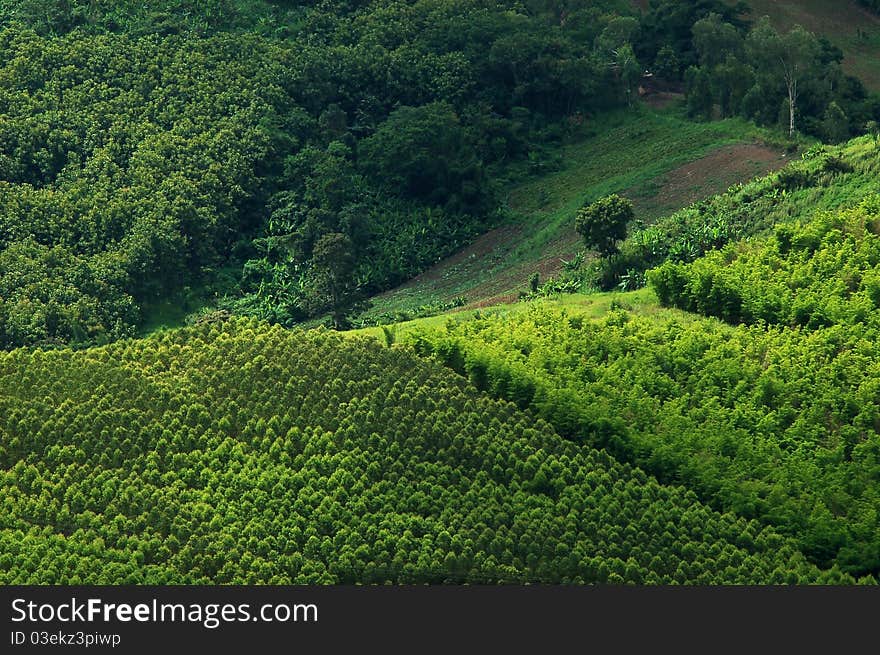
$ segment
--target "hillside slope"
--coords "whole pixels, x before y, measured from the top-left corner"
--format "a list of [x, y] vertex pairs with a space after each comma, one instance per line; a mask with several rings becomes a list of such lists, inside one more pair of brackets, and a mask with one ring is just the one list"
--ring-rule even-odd
[[[880, 92], [880, 16], [869, 11], [854, 0], [746, 0], [751, 9], [750, 19], [755, 20], [766, 15], [778, 30], [787, 30], [798, 24], [818, 35], [823, 36], [844, 52], [843, 68], [848, 74], [856, 76], [871, 90]], [[633, 4], [643, 11], [649, 7], [649, 0], [634, 0]], [[739, 0], [728, 0], [729, 5], [736, 5]]]
[[86, 351], [15, 351], [0, 354], [0, 554], [1, 583], [181, 583], [562, 582], [707, 583], [852, 582], [838, 571], [819, 573], [787, 540], [754, 522], [712, 511], [681, 487], [667, 487], [598, 451], [563, 440], [550, 427], [509, 405], [480, 395], [459, 376], [399, 349], [384, 349], [368, 340], [346, 340], [323, 333], [290, 333], [254, 323], [233, 320]]
[[639, 225], [649, 225], [659, 217], [784, 165], [790, 160], [782, 148], [766, 145], [762, 139], [770, 135], [738, 119], [699, 124], [686, 120], [677, 106], [658, 110], [645, 106], [599, 119], [589, 130], [594, 135], [558, 150], [558, 169], [528, 176], [508, 186], [506, 203], [511, 217], [508, 223], [480, 237], [471, 245], [403, 285], [373, 298], [374, 307], [360, 317], [363, 322], [402, 320], [421, 313], [435, 313], [458, 305], [485, 306], [514, 301], [536, 271], [543, 282], [561, 271], [565, 260], [570, 260], [583, 248], [574, 228], [574, 213], [583, 203], [611, 192], [619, 192], [633, 200]]
[[[876, 346], [880, 314], [880, 189], [878, 141], [864, 136], [840, 147], [815, 146], [791, 166], [664, 218], [623, 242], [620, 253], [601, 262], [604, 273], [644, 271], [661, 302], [694, 314], [660, 311], [648, 298], [652, 290], [595, 297], [559, 307], [545, 301], [468, 317], [388, 329], [427, 354], [470, 376], [479, 388], [537, 411], [567, 437], [610, 448], [619, 458], [642, 465], [665, 480], [685, 483], [714, 506], [759, 519], [798, 539], [802, 551], [824, 566], [835, 563], [854, 573], [880, 573], [880, 501], [877, 492], [880, 421], [876, 402], [879, 353]], [[699, 314], [750, 325], [734, 328]]]
[[778, 225], [810, 217], [814, 212], [855, 206], [865, 198], [880, 192], [880, 160], [877, 141], [871, 136], [864, 136], [839, 146], [815, 146], [802, 153], [801, 158], [781, 170], [743, 184], [733, 186], [725, 193], [712, 197], [664, 217], [643, 229], [636, 229], [620, 244], [619, 253], [601, 261], [599, 279], [602, 288], [612, 289], [625, 277], [643, 279], [644, 272], [665, 262], [690, 262], [709, 252], [772, 230]]
[[717, 321], [664, 313], [649, 317], [615, 309], [598, 321], [586, 320], [573, 312], [537, 307], [513, 314], [503, 312], [433, 330], [408, 332], [405, 340], [423, 355], [431, 355], [470, 378], [479, 389], [531, 409], [570, 439], [596, 447], [608, 447], [617, 458], [643, 466], [666, 481], [684, 484], [719, 509], [758, 519], [797, 539], [801, 549], [824, 567], [835, 564], [859, 574], [880, 573], [880, 503], [876, 483], [880, 474], [877, 408], [874, 402], [880, 359], [868, 333], [831, 330], [802, 334], [799, 330], [727, 327]]

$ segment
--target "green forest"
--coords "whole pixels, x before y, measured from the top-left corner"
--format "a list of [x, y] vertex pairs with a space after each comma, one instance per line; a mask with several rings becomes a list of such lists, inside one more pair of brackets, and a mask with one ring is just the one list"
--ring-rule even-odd
[[[880, 564], [880, 87], [851, 62], [880, 42], [880, 8], [870, 0], [840, 2], [841, 21], [821, 31], [727, 0], [395, 0], [108, 2], [101, 0], [0, 0], [0, 584], [795, 584], [877, 584]], [[823, 24], [795, 0], [783, 4]]]
[[752, 520], [711, 510], [684, 487], [665, 485], [595, 449], [581, 447], [559, 437], [548, 423], [521, 413], [513, 404], [481, 396], [450, 370], [417, 362], [410, 353], [321, 333], [303, 334], [235, 320], [88, 351], [16, 352], [0, 356], [3, 386], [19, 390], [3, 399], [3, 583], [226, 583], [479, 582], [660, 583], [853, 582], [840, 568], [820, 572], [797, 551], [792, 541]]

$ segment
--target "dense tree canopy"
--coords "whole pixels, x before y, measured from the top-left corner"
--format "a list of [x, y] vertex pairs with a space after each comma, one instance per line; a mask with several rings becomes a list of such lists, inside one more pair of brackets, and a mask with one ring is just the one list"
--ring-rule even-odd
[[24, 350], [0, 354], [0, 544], [0, 579], [4, 584], [237, 583], [543, 582], [550, 583], [725, 583], [852, 582], [838, 570], [821, 573], [777, 533], [751, 521], [712, 511], [681, 487], [660, 485], [640, 470], [616, 463], [607, 453], [577, 446], [558, 437], [548, 424], [518, 411], [514, 405], [480, 396], [458, 376], [399, 349], [317, 333], [289, 333], [253, 323], [232, 320], [79, 352]]
[[0, 31], [0, 48], [5, 54], [0, 72], [0, 140], [5, 145], [0, 160], [0, 299], [0, 345], [99, 342], [131, 334], [139, 319], [139, 305], [177, 289], [187, 280], [204, 279], [207, 270], [223, 261], [240, 231], [258, 219], [252, 214], [277, 143], [262, 125], [280, 94], [277, 75], [283, 57], [260, 40], [220, 36], [198, 41], [175, 37], [132, 39], [125, 36], [70, 36], [51, 40], [12, 28]]
[[[591, 113], [625, 103], [632, 80], [615, 75], [606, 65], [604, 48], [633, 35], [634, 17], [619, 30], [621, 3], [576, 3], [563, 9], [542, 1], [511, 9], [482, 2], [320, 3], [306, 6], [264, 2], [122, 3], [26, 0], [0, 3], [0, 110], [5, 118], [0, 136], [0, 246], [5, 308], [15, 329], [0, 337], [2, 345], [99, 342], [132, 334], [143, 317], [143, 307], [189, 287], [228, 296], [225, 307], [288, 324], [341, 306], [338, 292], [326, 293], [327, 270], [312, 250], [323, 237], [339, 233], [348, 247], [347, 296], [376, 292], [413, 275], [462, 244], [497, 219], [498, 203], [489, 172], [560, 135], [560, 122], [574, 112]], [[244, 265], [241, 284], [220, 281], [217, 271]], [[39, 267], [46, 271], [45, 279], [20, 283]]]
[[[642, 13], [628, 0], [361, 0], [357, 2], [0, 0], [0, 584], [245, 583], [517, 583], [748, 584], [873, 582], [880, 569], [880, 351], [880, 160], [876, 154], [880, 102], [840, 69], [841, 51], [799, 27], [780, 34], [765, 19], [750, 25], [746, 6], [719, 0], [652, 0]], [[501, 185], [546, 168], [563, 145], [592, 131], [601, 112], [633, 112], [649, 69], [659, 87], [687, 91], [686, 113], [699, 120], [735, 115], [784, 129], [780, 148], [802, 131], [836, 143], [866, 129], [874, 135], [838, 147], [810, 146], [790, 167], [626, 232], [633, 205], [615, 195], [581, 208], [575, 227], [603, 256], [591, 270], [602, 288], [640, 286], [647, 278], [662, 303], [707, 316], [653, 307], [647, 316], [628, 311], [623, 300], [601, 319], [540, 308], [484, 315], [398, 338], [386, 327], [384, 347], [363, 338], [283, 329], [325, 315], [340, 329], [367, 298], [421, 272], [506, 216]], [[131, 339], [160, 303], [172, 304], [192, 292], [212, 307], [189, 327]], [[635, 144], [648, 128], [640, 124], [619, 147]]]
[[[631, 3], [541, 0], [525, 2], [441, 1], [281, 3], [252, 0], [141, 3], [74, 0], [7, 0], [0, 3], [0, 145], [0, 282], [8, 331], [0, 336], [0, 346], [98, 343], [133, 334], [158, 304], [193, 292], [207, 304], [289, 325], [328, 313], [341, 326], [360, 300], [413, 277], [504, 218], [498, 180], [514, 173], [516, 161], [528, 159], [539, 170], [545, 150], [584, 130], [590, 115], [634, 104], [643, 72], [653, 64], [667, 81], [684, 80], [693, 117], [740, 114], [769, 125], [780, 122], [838, 142], [880, 116], [859, 82], [840, 73], [840, 51], [800, 29], [780, 35], [762, 21], [749, 32], [743, 7], [716, 0], [688, 3], [656, 0], [641, 14]], [[331, 275], [315, 245], [345, 244], [344, 265]]]
[[802, 551], [824, 567], [835, 565], [859, 574], [880, 572], [880, 536], [878, 482], [880, 471], [880, 414], [875, 400], [879, 369], [876, 330], [842, 328], [814, 332], [758, 326], [734, 329], [712, 320], [678, 316], [640, 317], [618, 309], [599, 321], [538, 307], [511, 316], [503, 312], [458, 324], [450, 322], [444, 330], [421, 331], [407, 337], [419, 353], [433, 357], [467, 376], [480, 389], [534, 411], [574, 442], [608, 449], [618, 458], [644, 467], [667, 483], [685, 484], [717, 509], [756, 519], [796, 539]]
[[617, 242], [625, 238], [629, 222], [635, 217], [632, 202], [613, 193], [581, 208], [576, 215], [575, 228], [584, 239], [587, 246], [595, 248], [603, 255], [610, 255], [617, 251]]
[[829, 142], [837, 143], [863, 131], [865, 121], [877, 117], [878, 105], [876, 98], [870, 98], [859, 80], [843, 73], [840, 65], [844, 54], [828, 41], [798, 26], [786, 32], [777, 31], [766, 16], [758, 20], [747, 33], [716, 12], [693, 23], [691, 39], [697, 60], [684, 72], [691, 116], [714, 117], [717, 108], [722, 116], [742, 115], [761, 124], [782, 126], [792, 138], [797, 131], [809, 133]]

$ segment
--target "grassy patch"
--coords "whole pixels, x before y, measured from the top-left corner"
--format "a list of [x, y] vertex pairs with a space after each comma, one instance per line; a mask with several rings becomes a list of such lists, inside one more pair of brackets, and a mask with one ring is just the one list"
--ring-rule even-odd
[[632, 292], [619, 292], [584, 294], [561, 294], [557, 296], [529, 301], [501, 304], [484, 309], [459, 310], [439, 315], [411, 320], [381, 327], [369, 327], [345, 332], [346, 337], [367, 336], [386, 341], [384, 327], [388, 330], [395, 340], [407, 334], [420, 332], [425, 330], [444, 327], [448, 324], [458, 324], [489, 316], [515, 317], [528, 311], [535, 306], [565, 310], [567, 314], [590, 320], [600, 319], [615, 309], [621, 309], [645, 316], [673, 316], [680, 321], [700, 320], [701, 317], [674, 309], [661, 308], [652, 290], [645, 288]]
[[602, 116], [586, 126], [587, 137], [557, 149], [562, 163], [558, 171], [526, 177], [524, 163], [510, 169], [509, 176], [520, 180], [509, 185], [505, 199], [510, 224], [481, 238], [471, 247], [409, 283], [373, 299], [374, 307], [363, 315], [361, 320], [380, 320], [383, 315], [418, 314], [427, 306], [444, 304], [463, 296], [469, 304], [496, 304], [515, 299], [518, 291], [526, 289], [530, 276], [537, 271], [543, 281], [560, 270], [561, 260], [570, 258], [582, 247], [573, 229], [573, 215], [582, 204], [613, 192], [624, 193], [636, 202], [639, 221], [646, 224], [693, 201], [725, 190], [731, 184], [744, 181], [773, 167], [756, 160], [752, 166], [722, 164], [708, 167], [712, 174], [701, 173], [690, 187], [674, 177], [677, 169], [723, 148], [773, 139], [770, 133], [738, 118], [700, 124], [686, 119], [679, 105], [660, 110], [644, 106]]

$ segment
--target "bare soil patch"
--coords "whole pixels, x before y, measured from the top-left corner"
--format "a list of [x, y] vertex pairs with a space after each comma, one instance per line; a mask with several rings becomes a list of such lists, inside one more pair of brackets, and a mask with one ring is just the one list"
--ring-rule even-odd
[[630, 189], [625, 193], [633, 202], [637, 211], [652, 218], [667, 214], [707, 197], [723, 192], [733, 185], [780, 168], [791, 162], [791, 157], [776, 149], [758, 143], [730, 145], [716, 150], [699, 159], [686, 164], [663, 175], [638, 188]]
[[658, 109], [662, 109], [679, 100], [684, 99], [684, 94], [673, 92], [667, 92], [659, 92], [651, 93], [643, 97], [643, 101], [650, 106]]
[[453, 281], [485, 267], [487, 261], [499, 262], [503, 260], [502, 253], [507, 253], [523, 230], [520, 226], [500, 226], [478, 237], [474, 242], [457, 253], [442, 261], [400, 286], [377, 296], [381, 298], [416, 287], [429, 285], [436, 290], [453, 285]]

